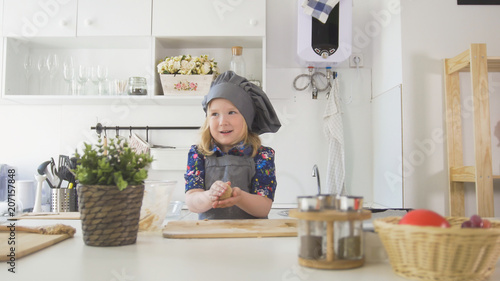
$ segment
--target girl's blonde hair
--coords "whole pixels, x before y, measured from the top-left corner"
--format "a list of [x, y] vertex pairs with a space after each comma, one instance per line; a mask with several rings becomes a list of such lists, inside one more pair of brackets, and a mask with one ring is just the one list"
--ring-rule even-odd
[[[198, 146], [199, 151], [203, 154], [209, 156], [213, 155], [214, 152], [212, 151], [213, 139], [210, 132], [209, 122], [209, 118], [207, 117], [204, 123], [200, 129], [200, 142]], [[243, 137], [243, 143], [252, 147], [252, 153], [251, 158], [256, 156], [261, 145], [261, 141], [259, 135], [248, 130], [246, 130]], [[245, 124], [246, 126], [246, 121]]]

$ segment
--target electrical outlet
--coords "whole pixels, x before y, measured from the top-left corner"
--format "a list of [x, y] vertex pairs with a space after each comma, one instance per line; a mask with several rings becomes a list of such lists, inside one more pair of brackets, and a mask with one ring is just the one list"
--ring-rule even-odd
[[360, 53], [356, 54], [351, 54], [350, 59], [350, 67], [353, 68], [359, 67], [363, 67], [364, 63], [363, 55]]

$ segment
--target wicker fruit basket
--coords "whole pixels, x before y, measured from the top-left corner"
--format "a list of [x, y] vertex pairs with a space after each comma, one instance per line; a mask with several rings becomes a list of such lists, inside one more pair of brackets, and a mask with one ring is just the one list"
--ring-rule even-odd
[[469, 219], [460, 217], [446, 217], [452, 227], [446, 228], [404, 225], [397, 224], [402, 217], [387, 217], [374, 220], [375, 230], [378, 234], [387, 252], [390, 263], [395, 273], [403, 277], [414, 280], [455, 281], [477, 281], [486, 279], [493, 273], [500, 254], [500, 222], [492, 221], [491, 228], [487, 229], [460, 228], [461, 223]]

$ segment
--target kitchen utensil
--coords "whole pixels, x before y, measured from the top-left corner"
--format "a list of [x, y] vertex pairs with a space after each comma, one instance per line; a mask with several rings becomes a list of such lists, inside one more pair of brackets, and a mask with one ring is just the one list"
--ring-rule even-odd
[[38, 174], [47, 176], [46, 180], [49, 185], [50, 188], [59, 188], [61, 183], [60, 179], [57, 175], [55, 167], [55, 162], [53, 158], [51, 158], [51, 160], [43, 162], [38, 168], [37, 170]]
[[15, 225], [15, 226], [4, 225], [0, 225], [0, 231], [6, 231], [24, 232], [44, 234], [49, 235], [62, 234], [66, 234], [70, 237], [73, 237], [76, 231], [76, 229], [70, 226], [62, 224], [57, 224], [55, 225], [32, 227]]
[[57, 171], [57, 175], [61, 180], [65, 180], [69, 182], [74, 184], [76, 182], [75, 180], [75, 176], [71, 169], [76, 169], [76, 161], [71, 161], [69, 157], [64, 155], [60, 155], [59, 158], [58, 168]]
[[297, 236], [297, 220], [293, 219], [243, 219], [239, 220], [207, 220], [171, 221], [163, 228], [163, 237], [168, 238], [227, 238], [225, 237], [242, 238], [279, 237], [290, 237]]

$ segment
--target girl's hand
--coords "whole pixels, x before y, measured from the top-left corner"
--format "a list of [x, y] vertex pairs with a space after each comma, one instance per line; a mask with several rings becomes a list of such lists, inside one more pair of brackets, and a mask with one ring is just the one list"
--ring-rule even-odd
[[213, 205], [213, 204], [219, 201], [219, 198], [230, 185], [230, 182], [225, 183], [221, 181], [215, 181], [212, 185], [208, 191], [208, 196], [212, 203], [212, 207]]
[[229, 198], [222, 200], [218, 200], [212, 203], [212, 207], [215, 208], [225, 208], [233, 206], [237, 204], [242, 199], [242, 195], [243, 191], [239, 188], [237, 187], [233, 187], [232, 190], [232, 196]]

